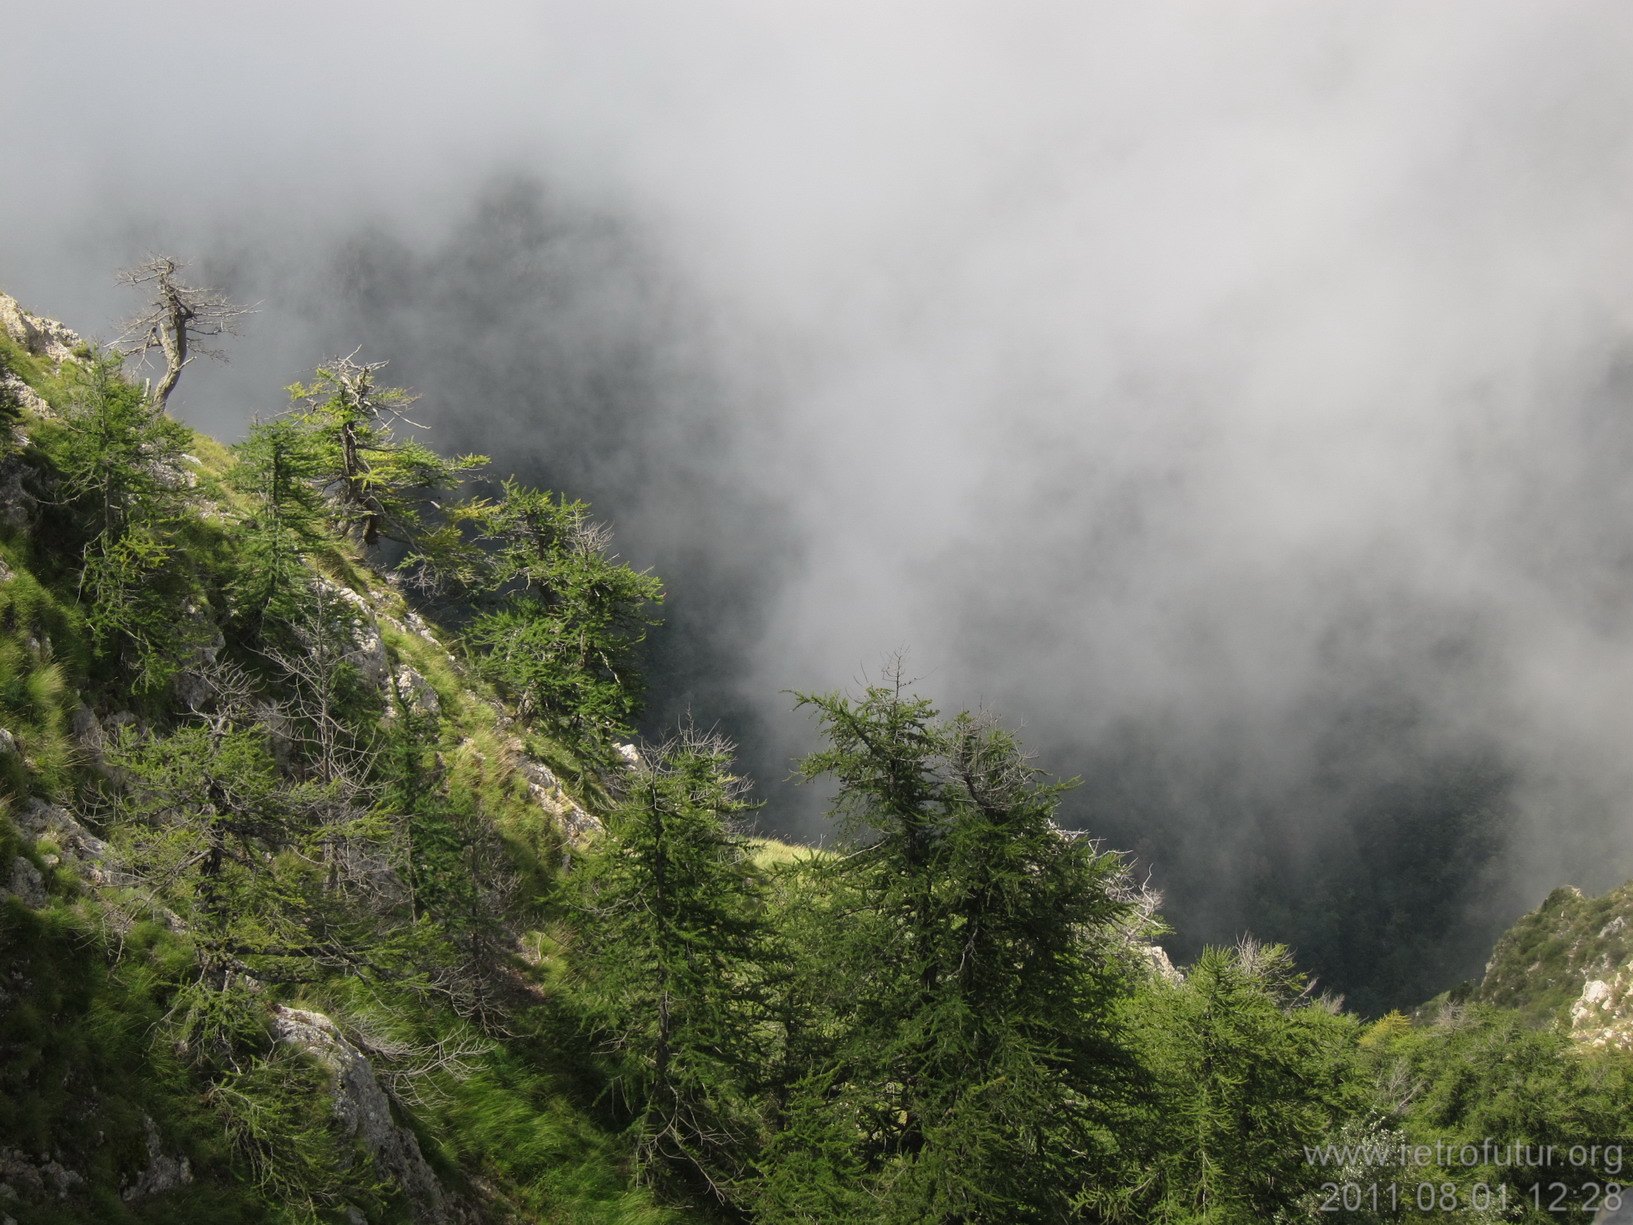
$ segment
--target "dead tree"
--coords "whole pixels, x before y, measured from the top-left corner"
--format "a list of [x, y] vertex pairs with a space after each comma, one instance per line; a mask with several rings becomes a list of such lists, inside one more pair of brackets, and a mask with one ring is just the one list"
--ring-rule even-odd
[[198, 353], [224, 361], [223, 353], [198, 342], [225, 335], [238, 335], [241, 320], [255, 309], [233, 303], [219, 290], [186, 285], [176, 278], [183, 265], [171, 256], [157, 256], [142, 264], [118, 273], [118, 283], [139, 287], [150, 287], [153, 297], [142, 313], [127, 322], [120, 342], [124, 355], [137, 357], [142, 365], [156, 348], [164, 357], [164, 372], [153, 392], [159, 408], [163, 411], [183, 369]]

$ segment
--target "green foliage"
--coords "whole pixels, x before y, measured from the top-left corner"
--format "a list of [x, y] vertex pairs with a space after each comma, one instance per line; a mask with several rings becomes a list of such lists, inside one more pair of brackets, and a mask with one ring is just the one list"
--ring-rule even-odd
[[293, 399], [305, 404], [297, 419], [313, 431], [319, 483], [329, 496], [336, 524], [342, 532], [370, 550], [386, 539], [417, 547], [432, 529], [426, 514], [437, 494], [458, 484], [467, 473], [487, 463], [487, 457], [471, 455], [448, 459], [415, 440], [396, 437], [395, 426], [415, 397], [405, 389], [376, 386], [375, 375], [386, 363], [358, 363], [353, 354], [318, 367], [311, 385], [295, 384], [288, 389]]
[[[271, 1215], [248, 1187], [235, 1185], [228, 1176], [229, 1157], [214, 1112], [202, 1102], [187, 1069], [151, 1037], [173, 979], [162, 970], [163, 960], [177, 949], [177, 939], [164, 930], [138, 926], [126, 937], [123, 960], [111, 967], [96, 932], [59, 912], [33, 913], [14, 901], [0, 901], [0, 1112], [0, 1146], [24, 1155], [54, 1154], [86, 1182], [32, 1204], [9, 1201], [6, 1211], [24, 1221], [53, 1225], [78, 1225], [87, 1220], [123, 1225], [146, 1222], [186, 1225], [269, 1221]], [[165, 1154], [188, 1156], [197, 1181], [146, 1201], [125, 1201], [119, 1194], [120, 1185], [134, 1181], [150, 1160], [149, 1145], [156, 1142]]]
[[365, 1173], [368, 1159], [357, 1144], [341, 1139], [328, 1105], [328, 1075], [308, 1058], [284, 1046], [246, 1060], [243, 1066], [212, 1081], [208, 1096], [222, 1124], [224, 1135], [248, 1168], [253, 1185], [262, 1196], [281, 1207], [284, 1220], [316, 1224], [342, 1205], [357, 1207], [381, 1200], [381, 1191]]
[[638, 650], [648, 628], [658, 623], [648, 611], [663, 599], [658, 577], [631, 569], [607, 552], [610, 534], [590, 520], [587, 504], [523, 486], [507, 480], [502, 500], [471, 502], [456, 509], [456, 518], [474, 529], [478, 540], [492, 547], [478, 585], [506, 592], [500, 607], [477, 617], [467, 631], [467, 640], [482, 651], [477, 668], [516, 701], [522, 711], [564, 731], [584, 735], [628, 735], [629, 724], [641, 707], [643, 685], [638, 666]]
[[[945, 719], [902, 684], [806, 698], [827, 739], [803, 771], [832, 784], [841, 837], [824, 853], [740, 839], [731, 827], [745, 807], [723, 743], [686, 736], [626, 772], [607, 749], [640, 709], [639, 648], [663, 594], [658, 579], [620, 564], [583, 502], [506, 482], [498, 499], [437, 505], [473, 466], [395, 435], [409, 400], [350, 357], [323, 366], [297, 413], [256, 427], [232, 456], [170, 421], [99, 356], [53, 371], [0, 337], [0, 356], [63, 414], [28, 422], [29, 448], [0, 455], [27, 512], [0, 529], [0, 719], [18, 751], [0, 751], [2, 885], [17, 858], [48, 882], [42, 910], [0, 897], [0, 1150], [59, 1154], [88, 1184], [4, 1210], [27, 1221], [299, 1222], [403, 1219], [405, 1206], [331, 1114], [332, 1071], [268, 1035], [273, 1005], [320, 1006], [361, 1050], [465, 1218], [640, 1225], [696, 1219], [790, 1223], [1289, 1221], [1320, 1218], [1320, 1145], [1509, 1141], [1555, 1146], [1620, 1137], [1633, 1113], [1633, 1062], [1617, 1051], [1585, 1053], [1545, 1028], [1593, 968], [1626, 961], [1625, 892], [1593, 902], [1562, 892], [1510, 933], [1476, 998], [1524, 1010], [1449, 1007], [1433, 1026], [1393, 1015], [1368, 1028], [1310, 1000], [1284, 949], [1208, 950], [1181, 980], [1152, 977], [1136, 947], [1150, 932], [1118, 861], [1054, 825], [1062, 789], [1032, 768], [1014, 734], [970, 714]], [[457, 587], [474, 669], [466, 671], [371, 574], [360, 551], [397, 539], [423, 585]], [[146, 1201], [121, 1198], [156, 1146], [189, 1157], [196, 1181]], [[601, 833], [573, 843], [552, 815], [563, 790], [603, 820]], [[1409, 1173], [1468, 1190], [1512, 1171], [1451, 1166]], [[82, 700], [119, 731], [74, 741], [68, 723]], [[430, 678], [438, 701], [419, 705], [390, 678], [407, 664]], [[1578, 1184], [1601, 1167], [1526, 1171]], [[35, 796], [72, 808], [88, 832], [39, 807]], [[1412, 1207], [1366, 1219], [1430, 1220]]]
[[290, 620], [300, 615], [302, 597], [310, 585], [311, 575], [304, 562], [306, 555], [324, 541], [325, 511], [315, 483], [322, 477], [322, 458], [315, 433], [290, 417], [252, 424], [247, 439], [233, 450], [237, 461], [230, 474], [230, 485], [248, 501], [248, 513], [240, 525], [242, 549], [234, 589], [235, 601], [257, 622], [267, 618]]
[[[1363, 1044], [1362, 1083], [1369, 1086], [1375, 1108], [1398, 1119], [1404, 1143], [1446, 1153], [1469, 1150], [1476, 1160], [1446, 1160], [1393, 1171], [1406, 1184], [1451, 1182], [1465, 1203], [1475, 1186], [1510, 1186], [1515, 1219], [1539, 1222], [1559, 1219], [1559, 1214], [1538, 1208], [1525, 1192], [1532, 1184], [1564, 1183], [1575, 1195], [1586, 1181], [1628, 1183], [1625, 1154], [1633, 1151], [1633, 1063], [1624, 1052], [1580, 1050], [1561, 1031], [1533, 1029], [1518, 1012], [1452, 1005], [1435, 1023], [1370, 1032]], [[1617, 1160], [1570, 1157], [1573, 1145], [1621, 1144]], [[1501, 1160], [1510, 1145], [1525, 1145], [1525, 1161]], [[1436, 1220], [1433, 1213], [1405, 1212], [1399, 1220]]]
[[21, 799], [36, 791], [49, 794], [69, 785], [76, 752], [68, 733], [68, 712], [74, 698], [68, 671], [55, 657], [61, 652], [84, 667], [83, 643], [84, 627], [76, 609], [57, 600], [27, 571], [18, 567], [0, 586], [0, 725], [14, 735], [17, 752], [0, 754], [0, 778], [13, 796]]
[[621, 1096], [630, 1104], [637, 1180], [669, 1186], [678, 1176], [727, 1199], [742, 1181], [760, 1129], [750, 1092], [765, 1056], [763, 975], [770, 951], [756, 896], [744, 868], [743, 849], [728, 824], [745, 809], [739, 780], [731, 774], [730, 746], [717, 738], [687, 732], [648, 753], [632, 772], [624, 800], [607, 816], [604, 838], [573, 880], [581, 918], [572, 950], [572, 964], [603, 1048], [613, 1052], [622, 1072]]
[[1141, 1138], [1133, 1147], [1147, 1173], [1129, 1205], [1138, 1219], [1156, 1222], [1262, 1223], [1290, 1210], [1328, 1174], [1306, 1161], [1305, 1146], [1320, 1143], [1357, 1104], [1348, 1093], [1349, 1060], [1355, 1033], [1353, 1021], [1305, 998], [1306, 982], [1284, 947], [1246, 943], [1233, 950], [1207, 949], [1181, 982], [1151, 981], [1125, 1005], [1153, 1090], [1139, 1106], [1129, 1131]]
[[159, 886], [187, 924], [198, 969], [171, 1009], [177, 1041], [206, 1066], [230, 1065], [236, 1052], [252, 1040], [260, 1005], [254, 983], [309, 982], [328, 968], [366, 966], [368, 955], [367, 928], [348, 915], [334, 886], [340, 860], [367, 844], [371, 829], [334, 783], [295, 783], [280, 777], [268, 751], [266, 729], [216, 720], [186, 725], [163, 737], [125, 732], [110, 746], [106, 759], [123, 783], [111, 798], [116, 814], [114, 834], [122, 867], [139, 880]]
[[[1130, 1066], [1111, 1006], [1126, 987], [1119, 928], [1132, 917], [1118, 894], [1120, 864], [1056, 828], [1052, 817], [1062, 785], [1043, 782], [1010, 732], [967, 714], [942, 722], [928, 702], [908, 695], [898, 675], [854, 701], [839, 695], [802, 697], [820, 716], [830, 746], [804, 762], [805, 775], [839, 780], [834, 806], [850, 844], [811, 869], [824, 878], [830, 899], [801, 988], [822, 993], [798, 1006], [829, 1018], [801, 1035], [810, 1071], [792, 1087], [788, 1112], [793, 1128], [772, 1144], [762, 1206], [766, 1221], [830, 1219], [901, 1221], [1048, 1221], [1065, 1219], [1091, 1196], [1111, 1154], [1109, 1101], [1123, 1094]], [[809, 1198], [776, 1167], [785, 1160], [824, 1167], [811, 1178]], [[859, 1172], [865, 1198], [844, 1191]]]
[[1610, 968], [1633, 960], [1633, 887], [1630, 883], [1597, 898], [1587, 898], [1574, 888], [1564, 886], [1553, 891], [1537, 909], [1519, 919], [1498, 942], [1491, 957], [1489, 970], [1474, 996], [1476, 1001], [1520, 1010], [1532, 1024], [1545, 1025], [1564, 1020], [1568, 1005], [1579, 997], [1584, 979], [1606, 977]]
[[122, 667], [137, 689], [153, 690], [168, 681], [195, 646], [196, 622], [181, 613], [194, 593], [189, 569], [179, 551], [178, 531], [190, 501], [183, 456], [191, 431], [169, 418], [139, 389], [121, 379], [117, 357], [98, 352], [80, 367], [77, 383], [62, 412], [68, 429], [53, 452], [60, 473], [59, 498], [73, 520], [75, 548], [81, 561], [77, 594], [99, 656]]
[[15, 429], [22, 415], [21, 401], [9, 379], [18, 377], [12, 368], [12, 363], [6, 349], [0, 347], [0, 435], [15, 446]]

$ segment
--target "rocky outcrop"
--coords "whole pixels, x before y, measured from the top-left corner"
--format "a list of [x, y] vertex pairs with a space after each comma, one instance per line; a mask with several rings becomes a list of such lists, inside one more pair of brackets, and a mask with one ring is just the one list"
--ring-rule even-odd
[[43, 907], [48, 899], [42, 875], [32, 862], [19, 855], [13, 861], [6, 893], [16, 897], [26, 905], [35, 908]]
[[14, 341], [32, 355], [43, 357], [60, 366], [62, 362], [76, 358], [87, 349], [86, 342], [76, 333], [59, 322], [34, 315], [22, 308], [16, 300], [5, 294], [0, 294], [0, 328]]
[[207, 609], [190, 602], [184, 608], [183, 621], [186, 649], [173, 683], [173, 689], [178, 699], [190, 709], [197, 711], [214, 696], [214, 688], [210, 681], [210, 673], [226, 644], [224, 634]]
[[1633, 886], [1632, 882], [1595, 899], [1568, 885], [1553, 891], [1536, 910], [1522, 917], [1497, 943], [1473, 1001], [1521, 1010], [1536, 1024], [1560, 1024], [1585, 1046], [1633, 1048]]
[[49, 416], [53, 415], [50, 405], [35, 392], [33, 388], [17, 374], [11, 371], [0, 369], [0, 404], [9, 399], [18, 406], [40, 416]]
[[22, 812], [12, 818], [22, 833], [31, 838], [50, 837], [64, 858], [76, 864], [85, 878], [95, 885], [128, 884], [128, 879], [109, 865], [109, 849], [106, 843], [93, 834], [67, 810], [37, 799], [31, 799]]
[[61, 1154], [40, 1153], [37, 1160], [20, 1150], [0, 1148], [0, 1205], [10, 1201], [39, 1202], [50, 1198], [64, 1200], [87, 1185], [84, 1176], [64, 1164]]
[[1586, 983], [1580, 996], [1570, 1007], [1571, 1036], [1581, 1044], [1595, 1048], [1633, 1049], [1633, 965], [1621, 969], [1608, 980], [1594, 979]]
[[379, 629], [376, 611], [365, 597], [343, 584], [319, 576], [315, 583], [322, 596], [350, 606], [356, 614], [352, 617], [353, 649], [346, 654], [346, 661], [354, 666], [368, 683], [382, 690], [387, 688], [392, 674], [390, 663]]
[[1183, 982], [1183, 975], [1173, 964], [1167, 952], [1159, 945], [1152, 943], [1141, 943], [1135, 947], [1145, 961], [1150, 973], [1157, 978], [1175, 985]]
[[120, 1193], [124, 1202], [135, 1202], [191, 1183], [193, 1179], [189, 1159], [184, 1156], [171, 1157], [164, 1152], [160, 1135], [156, 1123], [150, 1116], [143, 1115], [148, 1160], [146, 1165], [133, 1182], [123, 1187]]
[[532, 799], [555, 819], [570, 841], [577, 841], [601, 828], [601, 822], [581, 806], [568, 794], [559, 778], [544, 764], [527, 754], [524, 743], [517, 737], [508, 742], [512, 766], [525, 781]]
[[412, 1132], [395, 1121], [390, 1101], [366, 1056], [343, 1036], [331, 1018], [318, 1012], [278, 1006], [273, 1017], [273, 1031], [277, 1040], [308, 1053], [332, 1074], [334, 1089], [333, 1113], [347, 1133], [359, 1140], [372, 1155], [379, 1175], [400, 1189], [416, 1225], [447, 1225], [460, 1219], [449, 1196], [426, 1161]]
[[398, 699], [412, 714], [437, 714], [441, 706], [439, 695], [424, 675], [404, 663], [398, 666], [393, 675], [394, 688]]

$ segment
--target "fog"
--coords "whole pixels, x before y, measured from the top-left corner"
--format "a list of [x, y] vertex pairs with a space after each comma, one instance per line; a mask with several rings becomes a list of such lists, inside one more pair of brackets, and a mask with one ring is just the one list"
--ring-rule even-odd
[[232, 437], [324, 355], [359, 345], [420, 392], [432, 439], [586, 498], [615, 525], [623, 554], [669, 580], [668, 626], [656, 646], [654, 725], [688, 710], [738, 736], [768, 801], [762, 823], [789, 836], [822, 837], [820, 798], [782, 782], [813, 730], [784, 692], [865, 684], [894, 649], [945, 708], [987, 704], [1018, 724], [1050, 772], [1084, 777], [1067, 814], [1138, 860], [1168, 892], [1179, 951], [1247, 929], [1296, 942], [1305, 961], [1367, 1006], [1415, 999], [1474, 973], [1493, 933], [1561, 882], [1601, 890], [1633, 874], [1633, 685], [1632, 284], [1626, 186], [1633, 178], [1633, 11], [1609, 2], [1417, 4], [780, 3], [563, 0], [470, 6], [281, 4], [247, 12], [188, 2], [154, 13], [105, 3], [8, 31], [0, 56], [13, 110], [0, 155], [0, 289], [104, 338], [132, 308], [112, 272], [162, 248], [196, 259], [195, 273], [261, 309], [228, 365], [192, 367], [171, 404], [190, 423]]

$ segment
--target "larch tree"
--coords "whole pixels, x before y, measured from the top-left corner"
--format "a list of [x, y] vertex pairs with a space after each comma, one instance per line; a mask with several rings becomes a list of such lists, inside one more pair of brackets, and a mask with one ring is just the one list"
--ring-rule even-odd
[[257, 623], [269, 617], [289, 621], [298, 617], [297, 604], [310, 579], [303, 558], [322, 541], [325, 509], [315, 483], [319, 478], [321, 461], [315, 436], [297, 421], [282, 417], [252, 424], [247, 438], [233, 449], [237, 462], [228, 475], [229, 482], [248, 501], [247, 513], [240, 524], [244, 546], [244, 564], [235, 589], [239, 602]]
[[255, 312], [253, 307], [233, 303], [218, 289], [190, 286], [177, 277], [185, 265], [170, 255], [161, 255], [117, 274], [119, 283], [151, 292], [151, 299], [141, 312], [126, 322], [121, 340], [122, 352], [143, 362], [156, 350], [163, 356], [163, 372], [152, 394], [163, 412], [184, 368], [200, 354], [224, 361], [223, 352], [204, 343], [226, 335], [238, 335], [242, 319]]
[[389, 539], [414, 550], [439, 537], [430, 515], [436, 496], [458, 485], [467, 474], [489, 462], [486, 456], [468, 455], [447, 459], [414, 439], [397, 437], [398, 425], [427, 429], [403, 415], [418, 398], [406, 389], [379, 385], [376, 377], [388, 362], [360, 362], [356, 351], [333, 359], [318, 367], [312, 383], [292, 385], [288, 390], [297, 403], [297, 418], [315, 433], [320, 461], [318, 483], [329, 498], [338, 527], [367, 550]]
[[473, 531], [478, 542], [489, 548], [480, 583], [499, 599], [497, 606], [476, 617], [467, 633], [468, 640], [486, 651], [478, 667], [516, 700], [523, 712], [579, 732], [622, 735], [639, 711], [644, 693], [638, 657], [647, 629], [659, 623], [651, 611], [663, 598], [662, 582], [651, 573], [637, 571], [610, 553], [611, 531], [589, 519], [589, 505], [508, 480], [498, 502], [476, 501], [455, 509], [454, 517]]
[[[1115, 1019], [1115, 1002], [1129, 989], [1131, 972], [1119, 933], [1129, 917], [1121, 861], [1060, 830], [1053, 819], [1063, 784], [1043, 781], [1011, 733], [975, 715], [943, 720], [928, 702], [910, 694], [898, 671], [856, 700], [839, 694], [801, 696], [818, 714], [829, 746], [804, 761], [804, 774], [837, 782], [834, 808], [846, 840], [816, 870], [827, 878], [830, 920], [822, 934], [829, 989], [809, 1010], [827, 1015], [831, 1042], [812, 1047], [813, 1064], [789, 1101], [786, 1126], [768, 1150], [760, 1209], [766, 1221], [1039, 1222], [1074, 1219], [1110, 1160], [1108, 1099], [1123, 1093], [1133, 1069]], [[847, 1191], [861, 1179], [866, 1195]]]
[[168, 679], [193, 646], [187, 639], [192, 623], [180, 613], [192, 594], [175, 535], [193, 493], [183, 454], [191, 433], [119, 374], [117, 357], [92, 353], [61, 413], [69, 427], [58, 457], [58, 503], [67, 513], [74, 551], [80, 558], [79, 593], [99, 655], [122, 666], [144, 686]]
[[630, 772], [622, 802], [607, 816], [602, 844], [574, 876], [581, 919], [571, 958], [603, 1043], [621, 1069], [623, 1095], [631, 1110], [636, 1171], [640, 1182], [700, 1185], [726, 1201], [741, 1189], [758, 1131], [750, 1089], [765, 1052], [762, 968], [768, 941], [740, 843], [730, 824], [750, 806], [743, 800], [744, 782], [732, 773], [731, 748], [722, 738], [688, 731], [643, 755]]

